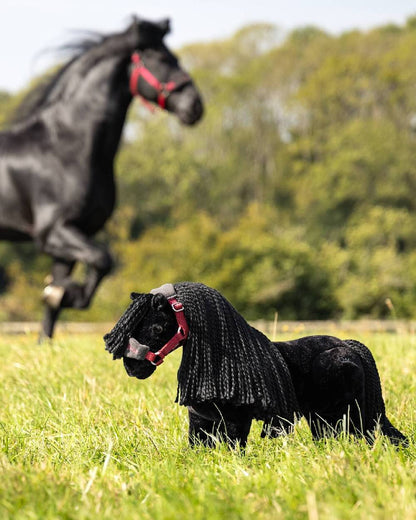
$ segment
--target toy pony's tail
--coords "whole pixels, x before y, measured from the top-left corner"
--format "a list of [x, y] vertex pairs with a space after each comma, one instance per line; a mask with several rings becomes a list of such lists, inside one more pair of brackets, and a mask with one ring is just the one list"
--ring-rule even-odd
[[359, 355], [363, 365], [365, 373], [365, 405], [366, 409], [365, 414], [366, 421], [363, 426], [364, 434], [371, 443], [374, 430], [379, 426], [381, 432], [388, 437], [393, 444], [397, 445], [408, 446], [408, 441], [407, 437], [394, 427], [386, 416], [384, 400], [383, 399], [380, 379], [376, 364], [371, 351], [363, 344], [355, 340], [345, 340], [345, 342], [355, 353]]

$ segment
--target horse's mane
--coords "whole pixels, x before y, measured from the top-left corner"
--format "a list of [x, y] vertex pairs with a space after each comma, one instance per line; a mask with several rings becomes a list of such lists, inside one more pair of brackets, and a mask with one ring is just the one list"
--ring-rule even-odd
[[[122, 33], [103, 34], [95, 31], [83, 31], [79, 37], [69, 42], [64, 44], [53, 50], [56, 55], [61, 55], [65, 56], [65, 62], [41, 78], [32, 89], [28, 92], [15, 110], [10, 122], [11, 124], [20, 123], [26, 119], [34, 115], [40, 110], [49, 104], [51, 94], [58, 83], [75, 62], [84, 61], [83, 70], [93, 66], [100, 59], [114, 52], [117, 52], [120, 47], [120, 37], [127, 36], [132, 24], [130, 24], [127, 30]], [[95, 49], [100, 49], [105, 43], [105, 52], [89, 52]], [[76, 72], [81, 79], [83, 72], [81, 69]], [[88, 54], [92, 55], [90, 60], [85, 59]], [[133, 17], [133, 23], [137, 23], [137, 19]], [[52, 101], [58, 101], [57, 97]]]
[[183, 282], [174, 285], [179, 300], [183, 303], [190, 330], [190, 334], [184, 347], [182, 359], [178, 374], [178, 399], [180, 404], [189, 405], [198, 403], [211, 402], [232, 404], [236, 406], [249, 405], [255, 409], [256, 418], [264, 420], [273, 416], [277, 416], [292, 420], [297, 407], [295, 394], [291, 377], [286, 363], [278, 350], [265, 335], [248, 324], [245, 320], [219, 292], [202, 284], [197, 283]]
[[62, 64], [42, 76], [36, 83], [34, 87], [27, 92], [15, 110], [10, 121], [12, 124], [21, 122], [33, 115], [47, 104], [48, 96], [70, 66], [79, 58], [95, 46], [102, 42], [105, 38], [102, 34], [89, 32], [87, 37], [69, 42], [55, 49], [53, 53], [66, 55], [66, 61]]

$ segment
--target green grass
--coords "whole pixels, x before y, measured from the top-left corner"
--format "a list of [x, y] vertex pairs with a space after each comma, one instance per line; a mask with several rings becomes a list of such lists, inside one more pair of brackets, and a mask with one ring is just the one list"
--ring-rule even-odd
[[377, 360], [383, 385], [388, 415], [394, 424], [410, 436], [410, 448], [397, 451], [383, 438], [378, 438], [373, 447], [347, 437], [314, 443], [306, 425], [301, 421], [293, 435], [278, 440], [260, 440], [260, 423], [253, 424], [245, 456], [222, 445], [213, 450], [187, 447], [187, 411], [174, 403], [176, 392], [176, 373], [181, 353], [173, 353], [147, 382], [126, 377], [121, 361], [113, 362], [104, 349], [99, 335], [70, 335], [61, 333], [52, 344], [37, 346], [35, 336], [3, 336], [0, 340], [1, 369], [0, 426], [0, 519], [154, 519], [312, 519], [416, 519], [416, 454], [415, 443], [416, 337], [409, 335], [362, 335], [356, 338], [370, 346]]

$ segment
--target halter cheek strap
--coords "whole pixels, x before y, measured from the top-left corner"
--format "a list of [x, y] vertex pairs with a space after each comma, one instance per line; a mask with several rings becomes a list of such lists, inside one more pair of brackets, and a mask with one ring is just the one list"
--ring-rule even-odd
[[151, 295], [160, 293], [165, 295], [175, 315], [178, 327], [177, 331], [173, 337], [157, 352], [150, 352], [148, 345], [143, 345], [133, 338], [130, 338], [124, 357], [140, 360], [146, 359], [156, 366], [162, 364], [165, 357], [171, 352], [183, 344], [188, 337], [189, 333], [189, 327], [184, 314], [184, 307], [182, 303], [177, 300], [174, 288], [172, 284], [166, 284], [151, 291]]
[[186, 320], [182, 303], [176, 300], [176, 296], [168, 297], [168, 301], [175, 314], [178, 326], [178, 329], [176, 333], [158, 352], [154, 353], [150, 351], [146, 353], [145, 359], [146, 359], [156, 366], [159, 366], [167, 355], [181, 345], [188, 338], [189, 332], [189, 327]]
[[130, 86], [130, 93], [134, 96], [140, 96], [142, 97], [138, 90], [138, 83], [141, 76], [151, 87], [153, 87], [157, 93], [157, 104], [163, 109], [165, 109], [168, 96], [174, 91], [191, 82], [191, 78], [186, 74], [184, 74], [182, 80], [179, 82], [170, 81], [165, 83], [159, 81], [145, 66], [138, 52], [134, 52], [131, 57], [132, 67], [129, 86]]

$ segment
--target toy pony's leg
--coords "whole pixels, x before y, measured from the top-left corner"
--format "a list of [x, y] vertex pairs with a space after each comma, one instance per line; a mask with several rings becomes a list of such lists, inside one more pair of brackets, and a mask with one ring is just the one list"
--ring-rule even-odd
[[380, 379], [374, 358], [370, 350], [363, 344], [355, 340], [345, 340], [345, 342], [352, 351], [359, 355], [365, 372], [365, 388], [366, 416], [365, 429], [364, 434], [369, 443], [372, 443], [374, 430], [378, 425], [382, 433], [387, 436], [394, 445], [408, 446], [408, 441], [407, 437], [391, 424], [386, 415], [385, 406], [382, 394]]
[[311, 429], [314, 439], [330, 436], [337, 436], [342, 432], [359, 436], [363, 435], [365, 428], [365, 421], [367, 413], [365, 399], [365, 373], [359, 356], [346, 346], [329, 349], [315, 356], [311, 365], [311, 371], [312, 375], [310, 393], [312, 397], [303, 411], [305, 417]]
[[226, 441], [229, 444], [233, 447], [237, 447], [238, 445], [242, 448], [245, 448], [247, 441], [248, 435], [250, 431], [251, 425], [251, 419], [247, 421], [238, 422], [232, 421], [225, 419], [223, 423], [220, 424], [220, 434]]
[[189, 442], [192, 447], [200, 443], [208, 447], [213, 447], [215, 444], [215, 436], [216, 432], [215, 421], [203, 417], [195, 412], [190, 408], [188, 408], [189, 418]]
[[356, 427], [354, 422], [349, 419], [349, 410], [345, 409], [346, 414], [338, 413], [337, 415], [329, 417], [322, 413], [316, 413], [312, 412], [307, 416], [305, 416], [311, 431], [314, 440], [317, 440], [328, 437], [338, 437], [342, 432], [360, 435], [361, 429]]
[[219, 441], [224, 441], [234, 448], [238, 445], [243, 448], [246, 444], [252, 421], [251, 417], [238, 418], [234, 417], [230, 418], [225, 414], [223, 415], [220, 410], [212, 408], [198, 408], [198, 411], [191, 407], [188, 408], [189, 416], [189, 441], [191, 446], [196, 446], [199, 442], [208, 447], [213, 447]]
[[294, 429], [295, 423], [301, 419], [302, 415], [299, 413], [295, 413], [291, 421], [285, 418], [275, 416], [265, 420], [262, 428], [261, 437], [275, 438], [287, 435], [293, 433]]
[[382, 422], [381, 429], [382, 433], [387, 436], [390, 440], [392, 444], [399, 446], [408, 447], [409, 443], [408, 438], [396, 428], [392, 425], [389, 419], [385, 415]]

